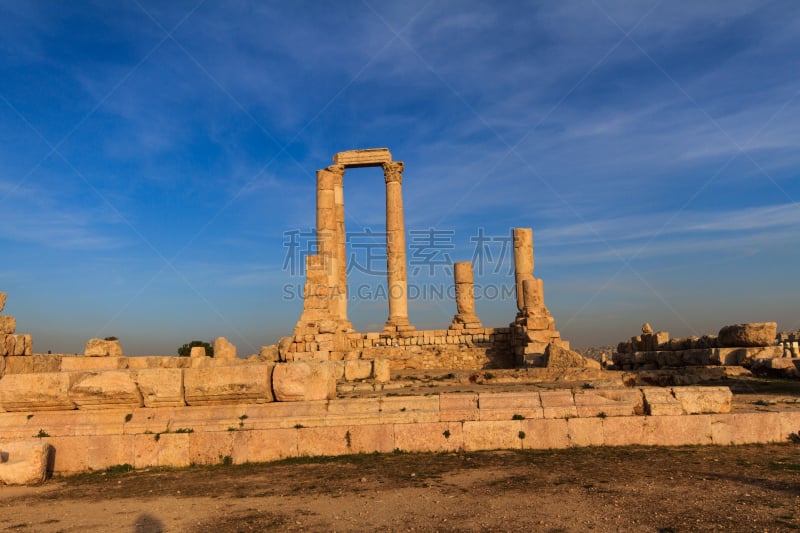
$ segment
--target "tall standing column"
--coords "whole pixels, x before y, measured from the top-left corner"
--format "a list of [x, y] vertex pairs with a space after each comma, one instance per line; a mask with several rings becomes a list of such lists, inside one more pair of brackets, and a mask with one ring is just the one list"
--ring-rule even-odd
[[514, 257], [517, 304], [519, 312], [522, 312], [525, 306], [523, 281], [532, 279], [534, 268], [533, 249], [532, 228], [513, 228], [513, 235]]
[[324, 296], [328, 299], [328, 309], [334, 317], [338, 317], [338, 302], [335, 298], [335, 294], [330, 294], [337, 289], [339, 277], [339, 267], [336, 224], [335, 187], [336, 179], [336, 174], [327, 170], [317, 170], [317, 235], [318, 253], [326, 270], [327, 292]]
[[386, 212], [387, 286], [389, 309], [389, 317], [384, 329], [388, 331], [397, 331], [401, 326], [403, 330], [409, 330], [407, 292], [407, 272], [405, 238], [404, 219], [401, 184], [404, 165], [402, 162], [385, 162], [383, 166], [386, 185]]
[[347, 317], [348, 291], [346, 260], [346, 242], [345, 223], [343, 181], [345, 169], [344, 165], [332, 165], [326, 168], [333, 176], [334, 206], [335, 235], [334, 252], [339, 266], [337, 280], [337, 299], [338, 318], [343, 322], [346, 327], [350, 327]]

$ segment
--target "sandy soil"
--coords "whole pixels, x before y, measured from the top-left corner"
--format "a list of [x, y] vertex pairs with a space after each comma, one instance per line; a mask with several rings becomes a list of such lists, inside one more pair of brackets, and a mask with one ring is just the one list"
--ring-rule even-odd
[[490, 531], [786, 531], [800, 529], [800, 444], [738, 446], [734, 447], [635, 448], [588, 448], [557, 451], [371, 455], [296, 460], [256, 465], [197, 467], [183, 470], [97, 473], [53, 480], [40, 487], [0, 487], [0, 528], [12, 531], [201, 531]]

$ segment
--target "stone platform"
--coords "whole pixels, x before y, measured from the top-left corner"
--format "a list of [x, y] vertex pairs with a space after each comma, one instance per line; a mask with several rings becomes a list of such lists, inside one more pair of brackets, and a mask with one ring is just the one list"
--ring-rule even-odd
[[425, 396], [385, 396], [380, 398], [211, 406], [140, 408], [0, 413], [0, 445], [39, 437], [54, 449], [54, 473], [64, 474], [98, 470], [126, 463], [137, 467], [178, 467], [198, 464], [262, 462], [291, 457], [401, 451], [422, 452], [473, 451], [495, 449], [541, 449], [583, 446], [735, 444], [781, 442], [800, 430], [800, 409], [777, 412], [730, 412], [731, 392], [725, 387], [689, 387], [643, 388], [497, 393], [447, 393]]

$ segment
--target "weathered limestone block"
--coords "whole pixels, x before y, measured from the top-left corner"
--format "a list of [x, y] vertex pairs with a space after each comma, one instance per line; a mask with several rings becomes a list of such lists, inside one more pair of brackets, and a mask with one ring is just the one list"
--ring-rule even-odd
[[600, 391], [592, 391], [576, 390], [574, 394], [574, 400], [579, 417], [616, 416], [632, 416], [636, 414], [636, 404], [637, 400], [641, 403], [641, 396], [637, 394], [637, 391], [628, 390], [623, 392], [630, 393], [629, 397], [610, 398], [600, 393]]
[[681, 403], [676, 397], [672, 389], [657, 387], [646, 387], [641, 389], [644, 396], [644, 405], [646, 414], [652, 416], [672, 416], [685, 414]]
[[303, 401], [333, 399], [336, 394], [336, 381], [334, 375], [334, 362], [324, 361], [294, 361], [276, 365], [273, 374], [272, 383], [276, 401]]
[[684, 414], [717, 413], [726, 413], [731, 411], [732, 393], [728, 387], [708, 387], [693, 386], [689, 387], [676, 387], [672, 388], [673, 395], [680, 404]]
[[572, 392], [567, 389], [562, 391], [544, 391], [540, 392], [540, 396], [544, 418], [568, 418], [577, 417], [578, 413]]
[[0, 292], [0, 311], [1, 313], [4, 309], [7, 297], [7, 293], [3, 292]]
[[140, 390], [145, 407], [180, 407], [185, 406], [183, 378], [183, 370], [178, 368], [170, 369], [155, 368], [132, 371], [132, 375]]
[[0, 334], [14, 334], [16, 330], [16, 319], [12, 316], [4, 315], [0, 315]]
[[142, 396], [135, 382], [128, 371], [105, 371], [85, 374], [72, 385], [69, 391], [69, 397], [79, 408], [88, 410], [97, 409], [130, 407], [134, 408], [141, 407], [143, 403]]
[[540, 418], [544, 417], [540, 396], [538, 392], [502, 392], [500, 393], [480, 393], [478, 401], [480, 420], [507, 420]]
[[236, 346], [231, 343], [224, 337], [217, 337], [214, 342], [214, 359], [237, 359], [237, 351]]
[[31, 353], [27, 346], [28, 341], [30, 336], [16, 334], [13, 335], [14, 339], [14, 348], [13, 353], [11, 352], [7, 355], [14, 356], [23, 356]]
[[717, 340], [719, 347], [747, 347], [770, 346], [774, 343], [777, 333], [777, 324], [774, 322], [762, 322], [760, 323], [737, 324], [723, 327], [719, 332]]
[[53, 373], [17, 374], [6, 374], [0, 381], [0, 406], [8, 412], [31, 411], [74, 410], [76, 406], [69, 396], [70, 385], [81, 374], [53, 372]]
[[714, 349], [711, 359], [714, 364], [719, 364], [727, 366], [750, 366], [752, 359], [771, 358], [779, 358], [782, 354], [782, 350], [780, 346], [758, 346], [760, 347], [720, 348]]
[[757, 358], [751, 360], [750, 368], [755, 374], [776, 375], [790, 378], [793, 377], [800, 377], [800, 358], [786, 357], [782, 358]]
[[184, 370], [184, 378], [185, 400], [188, 405], [220, 405], [236, 403], [268, 403], [274, 400], [270, 384], [273, 372], [273, 365], [261, 364], [259, 365], [227, 366], [212, 368], [193, 368]]
[[45, 441], [37, 439], [0, 444], [0, 484], [11, 485], [35, 485], [44, 482], [47, 474], [47, 467], [51, 449], [49, 444]]
[[92, 357], [121, 357], [123, 354], [121, 344], [119, 340], [108, 340], [93, 338], [88, 341], [85, 347], [84, 355]]
[[58, 354], [34, 354], [36, 355], [14, 356], [10, 355], [6, 357], [6, 374], [36, 373], [59, 372], [61, 363], [62, 356]]
[[[68, 356], [62, 356], [60, 368], [61, 372], [88, 371], [113, 370], [125, 369], [127, 365], [127, 358], [121, 357], [102, 357]], [[59, 371], [57, 368], [52, 371]]]
[[261, 346], [259, 353], [259, 357], [262, 361], [271, 362], [279, 362], [279, 350], [277, 344], [272, 344], [274, 345]]
[[190, 352], [190, 357], [193, 358], [205, 357], [207, 356], [207, 352], [206, 347], [202, 346], [192, 346]]
[[6, 364], [6, 357], [0, 355], [0, 378], [2, 378], [5, 372]]
[[352, 150], [336, 153], [333, 157], [334, 164], [348, 167], [371, 166], [378, 166], [383, 163], [392, 161], [392, 157], [388, 148], [372, 148], [370, 149], [364, 149]]
[[346, 381], [353, 381], [367, 379], [372, 375], [372, 362], [368, 360], [349, 360], [345, 362], [345, 370], [344, 377]]
[[381, 383], [388, 383], [390, 380], [390, 361], [386, 359], [373, 359], [373, 378], [376, 382]]
[[600, 363], [591, 359], [585, 358], [576, 352], [563, 348], [559, 343], [549, 343], [545, 351], [545, 366], [548, 368], [600, 368]]

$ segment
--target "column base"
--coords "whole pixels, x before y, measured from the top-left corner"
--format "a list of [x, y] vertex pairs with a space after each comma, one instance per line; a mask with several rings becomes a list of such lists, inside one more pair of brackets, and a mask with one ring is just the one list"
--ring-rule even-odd
[[449, 330], [463, 330], [467, 329], [471, 330], [484, 328], [477, 315], [470, 315], [458, 314], [453, 317], [450, 327], [449, 325]]
[[414, 331], [417, 329], [414, 326], [409, 324], [408, 317], [389, 317], [383, 328], [383, 333], [400, 333]]

